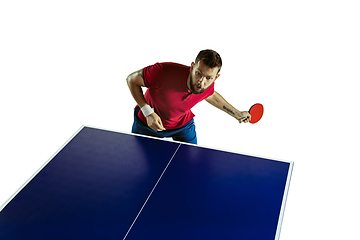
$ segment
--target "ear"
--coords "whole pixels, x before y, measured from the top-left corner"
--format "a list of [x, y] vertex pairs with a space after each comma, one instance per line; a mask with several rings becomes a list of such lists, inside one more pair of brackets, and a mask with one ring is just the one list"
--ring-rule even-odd
[[216, 81], [217, 78], [220, 77], [220, 74], [216, 74], [218, 75], [216, 76], [214, 81]]
[[192, 72], [195, 65], [194, 61], [193, 63], [192, 61], [190, 68], [190, 72]]

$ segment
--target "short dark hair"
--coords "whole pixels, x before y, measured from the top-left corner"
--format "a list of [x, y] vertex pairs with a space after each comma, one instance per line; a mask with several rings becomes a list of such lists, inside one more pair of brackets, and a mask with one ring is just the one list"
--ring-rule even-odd
[[196, 64], [201, 60], [202, 60], [204, 64], [210, 68], [213, 68], [218, 67], [219, 69], [218, 71], [219, 73], [222, 66], [222, 61], [220, 56], [216, 51], [208, 49], [207, 49], [205, 50], [200, 51], [195, 60], [195, 64]]

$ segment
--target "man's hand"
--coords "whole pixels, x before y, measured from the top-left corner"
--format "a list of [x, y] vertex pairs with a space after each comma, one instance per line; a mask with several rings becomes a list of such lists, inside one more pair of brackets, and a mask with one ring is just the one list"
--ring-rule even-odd
[[238, 120], [240, 121], [240, 120], [245, 118], [246, 119], [241, 122], [247, 123], [250, 122], [251, 118], [251, 116], [248, 111], [240, 111], [236, 110], [234, 113], [234, 117]]
[[155, 112], [146, 117], [146, 118], [148, 126], [155, 131], [161, 131], [166, 130], [163, 126], [161, 119]]

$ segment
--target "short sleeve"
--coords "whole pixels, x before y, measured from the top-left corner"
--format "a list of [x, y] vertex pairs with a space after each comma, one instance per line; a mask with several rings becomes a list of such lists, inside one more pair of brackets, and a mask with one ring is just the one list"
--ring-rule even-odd
[[143, 78], [145, 86], [148, 88], [154, 87], [158, 85], [161, 78], [161, 75], [163, 71], [163, 68], [161, 63], [156, 63], [156, 64], [148, 66], [143, 69]]

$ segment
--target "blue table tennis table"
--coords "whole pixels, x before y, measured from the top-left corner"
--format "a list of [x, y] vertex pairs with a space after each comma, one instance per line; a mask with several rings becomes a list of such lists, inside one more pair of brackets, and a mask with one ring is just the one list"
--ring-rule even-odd
[[30, 239], [43, 240], [85, 239], [162, 240], [213, 240], [241, 239], [252, 240], [278, 240], [293, 166], [293, 162], [274, 160], [202, 147], [195, 145], [83, 126], [71, 138], [20, 190], [0, 208], [0, 240]]

